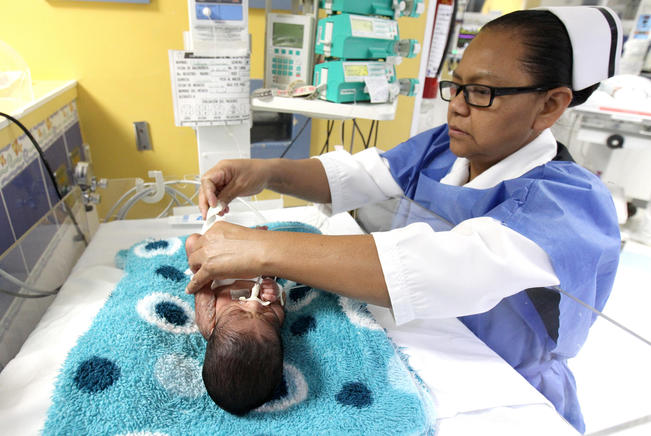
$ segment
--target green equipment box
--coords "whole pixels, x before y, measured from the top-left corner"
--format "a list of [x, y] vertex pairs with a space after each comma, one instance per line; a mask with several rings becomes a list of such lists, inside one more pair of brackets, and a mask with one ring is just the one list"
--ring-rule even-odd
[[376, 61], [331, 61], [315, 65], [314, 84], [320, 89], [319, 98], [335, 103], [376, 102], [381, 103], [392, 102], [399, 95], [414, 96], [418, 91], [418, 80], [410, 78], [397, 79], [394, 65], [386, 62]]
[[407, 17], [417, 17], [421, 15], [425, 8], [424, 0], [405, 0], [397, 2], [393, 0], [320, 0], [320, 8], [326, 10], [327, 13], [338, 12], [342, 12], [365, 15], [378, 15], [396, 18], [403, 16]]
[[416, 40], [410, 39], [400, 40], [397, 21], [391, 19], [379, 17], [369, 17], [344, 13], [326, 17], [318, 21], [315, 53], [344, 60], [351, 59], [385, 59], [389, 57], [414, 57], [420, 52], [420, 45]]

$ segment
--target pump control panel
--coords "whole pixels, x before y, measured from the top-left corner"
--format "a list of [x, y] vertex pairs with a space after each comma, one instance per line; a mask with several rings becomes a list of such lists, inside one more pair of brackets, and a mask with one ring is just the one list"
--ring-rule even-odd
[[321, 89], [320, 98], [329, 101], [337, 103], [360, 102], [372, 101], [372, 95], [376, 92], [386, 92], [386, 97], [381, 102], [389, 101], [389, 84], [396, 82], [395, 68], [393, 64], [377, 61], [331, 61], [316, 65], [314, 84]]
[[285, 88], [291, 83], [298, 80], [311, 84], [312, 77], [314, 48], [314, 16], [304, 15], [280, 14], [272, 13], [267, 15], [266, 34], [265, 79], [265, 86], [275, 88]]

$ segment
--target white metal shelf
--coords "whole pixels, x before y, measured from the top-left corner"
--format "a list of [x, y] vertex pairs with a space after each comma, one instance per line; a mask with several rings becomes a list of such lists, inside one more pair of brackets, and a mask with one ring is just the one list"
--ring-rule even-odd
[[381, 104], [371, 103], [339, 104], [321, 100], [309, 100], [301, 98], [292, 98], [275, 96], [268, 99], [251, 98], [251, 109], [259, 111], [270, 111], [286, 113], [295, 113], [310, 117], [317, 118], [343, 120], [356, 118], [383, 121], [394, 120], [397, 106], [397, 99], [392, 103], [387, 103]]

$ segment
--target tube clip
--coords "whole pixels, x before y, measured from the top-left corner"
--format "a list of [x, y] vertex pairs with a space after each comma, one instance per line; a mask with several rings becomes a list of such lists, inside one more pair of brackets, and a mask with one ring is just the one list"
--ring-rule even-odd
[[136, 178], [136, 192], [139, 193], [146, 189], [153, 192], [152, 193], [143, 197], [142, 200], [147, 203], [156, 203], [160, 201], [163, 197], [165, 193], [165, 189], [163, 176], [162, 171], [156, 170], [147, 171], [150, 178], [154, 178], [155, 181], [153, 187], [146, 188], [143, 180], [139, 178]]

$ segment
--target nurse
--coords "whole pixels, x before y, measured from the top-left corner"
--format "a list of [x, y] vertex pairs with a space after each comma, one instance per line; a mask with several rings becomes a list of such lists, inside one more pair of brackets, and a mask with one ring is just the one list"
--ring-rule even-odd
[[187, 289], [192, 294], [215, 279], [265, 275], [283, 277], [345, 296], [392, 308], [397, 325], [416, 319], [457, 317], [552, 402], [560, 414], [581, 432], [585, 431], [573, 377], [565, 362], [579, 351], [595, 318], [569, 298], [549, 288], [555, 286], [601, 310], [612, 288], [619, 256], [620, 238], [615, 210], [610, 194], [599, 179], [573, 162], [566, 148], [557, 142], [549, 129], [568, 107], [584, 102], [602, 80], [615, 74], [622, 43], [620, 21], [609, 8], [568, 7], [514, 12], [488, 23], [468, 46], [451, 80], [440, 82], [441, 97], [449, 103], [447, 124], [424, 132], [386, 152], [371, 148], [353, 156], [341, 150], [308, 160], [223, 160], [203, 176], [199, 202], [204, 216], [209, 206], [227, 205], [235, 197], [255, 194], [267, 188], [323, 204], [334, 214], [395, 196], [407, 196], [455, 225], [450, 231], [436, 232], [423, 221], [387, 232], [350, 236], [330, 236], [257, 230], [218, 221], [203, 237], [194, 236], [189, 239], [189, 262], [195, 274]]

